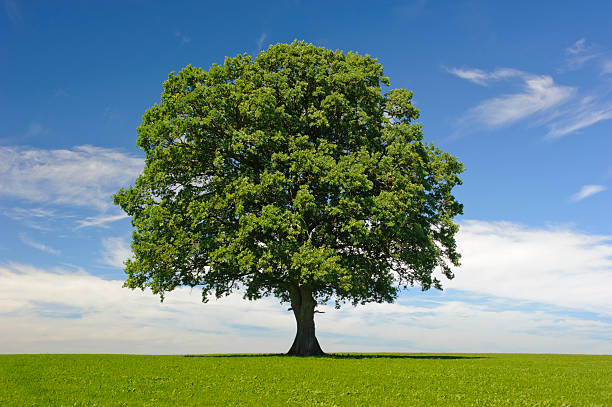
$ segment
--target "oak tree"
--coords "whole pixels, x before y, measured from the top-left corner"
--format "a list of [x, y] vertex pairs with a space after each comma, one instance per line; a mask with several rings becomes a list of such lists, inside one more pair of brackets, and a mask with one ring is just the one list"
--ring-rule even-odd
[[126, 262], [127, 288], [149, 288], [161, 296], [179, 286], [202, 287], [204, 302], [212, 296], [221, 297], [238, 289], [249, 301], [272, 295], [290, 304], [297, 323], [297, 333], [288, 354], [315, 355], [323, 353], [315, 335], [314, 313], [318, 304], [393, 302], [401, 288], [417, 285], [424, 290], [442, 287], [437, 275], [453, 278], [451, 267], [459, 262], [455, 239], [458, 228], [452, 219], [463, 210], [450, 191], [461, 182], [462, 164], [453, 156], [424, 141], [418, 111], [411, 103], [412, 93], [404, 89], [390, 89], [382, 67], [373, 57], [330, 50], [302, 42], [273, 45], [253, 58], [245, 54], [225, 59], [224, 65], [212, 65], [208, 71], [190, 66], [168, 76], [160, 102], [147, 110], [138, 129], [138, 145], [146, 154], [145, 167], [133, 186], [116, 192], [114, 200], [133, 220], [132, 258]]

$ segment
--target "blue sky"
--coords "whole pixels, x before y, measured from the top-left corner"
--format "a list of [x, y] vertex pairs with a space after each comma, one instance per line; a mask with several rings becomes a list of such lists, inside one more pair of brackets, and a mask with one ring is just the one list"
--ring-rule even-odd
[[394, 303], [333, 310], [317, 315], [318, 335], [325, 351], [450, 351], [612, 353], [612, 177], [612, 53], [611, 2], [596, 1], [583, 8], [568, 2], [514, 2], [504, 5], [487, 1], [279, 2], [155, 2], [151, 1], [55, 2], [4, 0], [0, 9], [0, 105], [3, 127], [0, 133], [0, 323], [6, 332], [0, 339], [1, 353], [46, 352], [91, 352], [178, 353], [286, 351], [295, 330], [291, 314], [273, 298], [254, 303], [235, 296], [202, 306], [198, 290], [177, 289], [162, 305], [153, 295], [121, 289], [121, 263], [129, 254], [130, 222], [110, 201], [110, 194], [133, 181], [143, 166], [142, 153], [136, 148], [136, 128], [144, 111], [158, 101], [166, 75], [189, 64], [207, 68], [243, 51], [252, 55], [274, 43], [304, 40], [321, 46], [372, 55], [382, 63], [393, 87], [413, 89], [426, 139], [458, 157], [465, 164], [464, 183], [455, 194], [465, 206], [458, 243], [464, 259], [443, 293], [408, 290]]

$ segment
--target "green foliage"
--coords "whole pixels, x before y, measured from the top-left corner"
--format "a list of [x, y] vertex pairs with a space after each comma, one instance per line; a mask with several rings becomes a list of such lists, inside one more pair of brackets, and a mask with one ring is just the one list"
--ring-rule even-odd
[[380, 355], [346, 355], [342, 358], [326, 357], [307, 358], [266, 355], [186, 357], [180, 356], [90, 355], [0, 355], [0, 405], [7, 406], [249, 406], [501, 406], [609, 406], [612, 392], [612, 356], [471, 354], [465, 355], [384, 354]]
[[431, 273], [438, 267], [448, 279], [453, 277], [450, 266], [459, 264], [454, 237], [459, 227], [452, 220], [463, 209], [450, 192], [459, 183], [463, 165], [450, 155], [423, 141], [421, 125], [415, 122], [420, 112], [411, 104], [412, 92], [398, 88], [383, 94], [380, 87], [390, 85], [380, 64], [372, 57], [329, 50], [301, 42], [274, 45], [253, 59], [247, 54], [225, 59], [224, 65], [214, 65], [207, 71], [189, 66], [167, 78], [160, 103], [147, 110], [138, 131], [138, 144], [146, 154], [146, 167], [132, 187], [118, 191], [113, 200], [132, 218], [134, 259], [126, 261], [127, 288], [149, 288], [162, 296], [179, 285], [202, 286], [204, 301], [211, 295], [222, 296], [242, 287], [250, 300], [272, 294], [287, 302], [291, 287], [309, 287], [316, 300], [359, 303], [393, 301], [400, 287], [419, 284], [424, 290], [442, 285]]

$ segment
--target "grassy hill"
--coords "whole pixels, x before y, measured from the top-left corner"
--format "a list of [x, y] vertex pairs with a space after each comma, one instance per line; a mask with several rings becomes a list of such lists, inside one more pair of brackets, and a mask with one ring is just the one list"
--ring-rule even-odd
[[269, 355], [139, 356], [135, 355], [0, 355], [0, 406], [39, 406], [135, 406], [202, 405], [235, 406], [249, 405], [260, 406], [292, 405], [301, 406], [596, 406], [612, 406], [612, 356], [500, 354], [336, 354], [325, 357], [306, 358]]

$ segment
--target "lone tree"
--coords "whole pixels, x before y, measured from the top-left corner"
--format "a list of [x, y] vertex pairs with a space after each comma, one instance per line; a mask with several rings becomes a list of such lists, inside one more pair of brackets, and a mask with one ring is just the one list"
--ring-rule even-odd
[[138, 129], [138, 145], [146, 154], [145, 168], [132, 187], [118, 191], [113, 200], [131, 217], [134, 228], [132, 247], [134, 258], [126, 262], [127, 288], [149, 288], [161, 297], [178, 286], [203, 287], [203, 301], [241, 290], [249, 301], [271, 295], [291, 304], [298, 330], [289, 355], [319, 355], [323, 353], [315, 334], [314, 316], [316, 305], [332, 301], [339, 307], [341, 303], [393, 302], [399, 289], [418, 284], [424, 290], [441, 287], [440, 281], [431, 274], [437, 269], [449, 279], [454, 277], [449, 266], [458, 264], [455, 237], [458, 227], [452, 220], [463, 209], [450, 192], [461, 180], [462, 164], [454, 157], [423, 141], [421, 124], [414, 122], [420, 113], [411, 103], [412, 92], [397, 88], [382, 94], [381, 85], [390, 86], [381, 65], [372, 57], [329, 50], [302, 42], [273, 45], [253, 58], [245, 54], [225, 59], [224, 65], [213, 65], [208, 71], [188, 66], [166, 80], [160, 103], [147, 110]]

